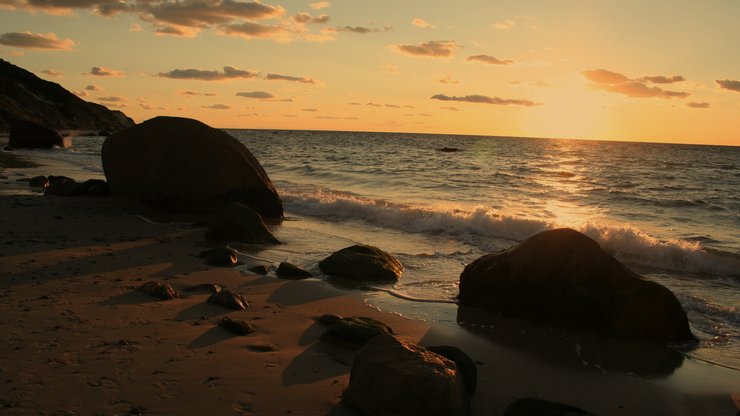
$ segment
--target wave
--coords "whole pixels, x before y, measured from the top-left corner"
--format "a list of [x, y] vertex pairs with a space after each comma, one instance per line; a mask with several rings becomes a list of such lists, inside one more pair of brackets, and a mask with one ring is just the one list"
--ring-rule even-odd
[[[282, 189], [281, 194], [287, 210], [296, 214], [318, 217], [333, 221], [359, 221], [372, 225], [406, 232], [436, 235], [448, 235], [465, 243], [485, 249], [491, 238], [510, 240], [512, 245], [540, 232], [565, 226], [552, 221], [506, 214], [492, 209], [480, 206], [470, 210], [448, 207], [436, 208], [406, 205], [379, 199], [370, 199], [351, 193], [314, 187], [299, 189]], [[676, 239], [659, 239], [633, 226], [593, 222], [589, 222], [571, 227], [597, 241], [604, 250], [623, 261], [652, 269], [676, 271], [685, 274], [695, 274], [740, 279], [740, 254], [705, 248], [701, 242]]]

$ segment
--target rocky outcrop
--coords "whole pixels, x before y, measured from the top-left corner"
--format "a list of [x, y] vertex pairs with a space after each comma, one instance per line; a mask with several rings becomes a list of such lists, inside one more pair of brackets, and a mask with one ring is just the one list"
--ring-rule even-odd
[[55, 146], [60, 147], [64, 147], [64, 142], [63, 138], [59, 132], [55, 130], [28, 120], [10, 120], [10, 132], [8, 145], [12, 148], [26, 148], [30, 149], [37, 148], [43, 148], [48, 149]]
[[338, 251], [323, 260], [319, 263], [319, 267], [323, 273], [357, 281], [376, 281], [385, 282], [398, 280], [404, 271], [403, 265], [395, 258], [386, 252], [376, 247], [365, 245], [354, 245]]
[[196, 120], [176, 117], [156, 117], [108, 137], [102, 146], [102, 160], [103, 168], [113, 196], [144, 201], [159, 206], [180, 211], [199, 212], [214, 211], [231, 202], [238, 202], [248, 206], [259, 213], [264, 219], [281, 219], [283, 215], [282, 202], [267, 174], [257, 160], [245, 146], [224, 131], [212, 128]]
[[216, 213], [205, 235], [206, 239], [210, 240], [233, 241], [251, 244], [281, 244], [272, 234], [269, 230], [259, 214], [247, 206], [236, 202], [233, 202], [222, 208]]
[[356, 354], [351, 370], [349, 385], [342, 395], [342, 402], [348, 406], [354, 408], [364, 415], [431, 416], [461, 416], [470, 414], [469, 401], [462, 378], [454, 362], [412, 343], [399, 340], [389, 335], [382, 335], [374, 338]]
[[97, 130], [117, 131], [133, 125], [133, 121], [120, 111], [112, 111], [101, 105], [87, 102], [68, 91], [58, 84], [44, 80], [24, 69], [16, 66], [0, 58], [0, 131], [9, 131], [11, 121], [16, 119], [23, 120], [28, 120], [55, 130]]
[[662, 343], [694, 340], [685, 312], [672, 292], [657, 283], [643, 279], [601, 249], [595, 241], [572, 229], [559, 229], [540, 233], [509, 250], [484, 256], [466, 266], [460, 277], [459, 298], [462, 305], [475, 306], [502, 313], [507, 316], [519, 317], [535, 321], [618, 338]]

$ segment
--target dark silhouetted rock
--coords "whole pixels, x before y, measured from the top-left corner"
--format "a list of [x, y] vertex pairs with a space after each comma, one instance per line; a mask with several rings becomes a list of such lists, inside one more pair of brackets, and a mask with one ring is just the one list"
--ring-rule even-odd
[[269, 271], [269, 267], [265, 265], [256, 265], [258, 266], [253, 266], [248, 268], [248, 271], [261, 275], [266, 275]]
[[522, 398], [511, 403], [506, 409], [503, 416], [596, 416], [596, 415], [585, 411], [579, 408], [565, 404], [534, 398]]
[[10, 126], [9, 146], [16, 149], [25, 148], [51, 148], [55, 146], [62, 147], [64, 146], [63, 138], [60, 133], [55, 130], [28, 120], [11, 120]]
[[212, 294], [207, 300], [207, 302], [211, 303], [232, 309], [239, 310], [246, 309], [249, 305], [247, 301], [239, 294], [233, 292], [229, 290], [225, 290], [217, 293]]
[[275, 344], [253, 344], [246, 347], [250, 350], [257, 352], [271, 352], [279, 350], [279, 346]]
[[686, 314], [672, 292], [657, 283], [643, 279], [603, 251], [595, 241], [572, 229], [559, 229], [540, 233], [511, 249], [479, 258], [467, 266], [460, 276], [459, 298], [462, 305], [475, 306], [540, 323], [545, 323], [625, 339], [657, 342], [690, 341], [695, 339], [690, 330]]
[[15, 119], [29, 120], [43, 126], [58, 130], [97, 130], [104, 129], [114, 131], [133, 125], [133, 121], [119, 111], [112, 111], [101, 105], [87, 102], [68, 91], [58, 84], [44, 80], [31, 73], [4, 60], [0, 59], [0, 131], [9, 131], [11, 121]]
[[154, 297], [164, 300], [174, 299], [179, 297], [179, 294], [174, 290], [170, 284], [153, 281], [150, 281], [145, 283], [136, 290], [147, 294]]
[[409, 342], [399, 340], [392, 336], [383, 335], [374, 338], [363, 348], [357, 354], [352, 365], [349, 385], [342, 395], [342, 402], [348, 406], [358, 410], [361, 414], [371, 416], [391, 415], [398, 416], [457, 416], [470, 415], [469, 400], [463, 381], [454, 362]]
[[106, 139], [102, 148], [102, 161], [105, 174], [113, 196], [140, 200], [175, 210], [195, 212], [216, 210], [231, 202], [238, 202], [248, 206], [267, 219], [283, 219], [282, 202], [268, 176], [257, 160], [245, 146], [224, 131], [212, 128], [196, 120], [176, 117], [157, 117], [114, 134]]
[[399, 261], [389, 254], [376, 247], [365, 245], [355, 245], [343, 249], [336, 252], [326, 258], [319, 263], [319, 267], [323, 273], [353, 280], [366, 281], [395, 281], [399, 279], [404, 270], [403, 266]]
[[459, 347], [444, 345], [439, 346], [434, 346], [426, 347], [428, 350], [441, 355], [455, 363], [462, 374], [467, 392], [471, 394], [475, 394], [477, 387], [477, 367], [474, 361], [463, 351]]
[[332, 325], [333, 324], [341, 320], [342, 318], [341, 316], [333, 314], [325, 314], [318, 318], [317, 317], [317, 321], [322, 324], [326, 326]]
[[329, 325], [322, 337], [323, 340], [346, 344], [351, 347], [359, 347], [365, 344], [373, 338], [379, 335], [393, 335], [392, 329], [385, 324], [372, 318], [366, 317], [349, 317], [347, 318], [342, 318]]
[[281, 262], [278, 267], [276, 271], [277, 276], [282, 278], [293, 279], [303, 279], [307, 278], [312, 277], [311, 273], [297, 266], [287, 262]]
[[206, 263], [213, 266], [232, 267], [238, 265], [239, 263], [237, 255], [235, 251], [227, 247], [217, 247], [212, 249], [202, 251], [199, 253], [199, 257], [205, 259]]
[[236, 320], [226, 317], [220, 322], [219, 326], [237, 335], [243, 336], [248, 335], [256, 331], [256, 329], [248, 322], [244, 320]]
[[203, 283], [188, 287], [185, 291], [192, 292], [197, 292], [199, 291], [213, 293], [219, 293], [223, 289], [219, 285], [211, 283]]
[[97, 179], [91, 179], [81, 183], [76, 182], [75, 180], [64, 176], [48, 176], [48, 185], [45, 190], [45, 195], [67, 196], [68, 197], [76, 196], [99, 197], [106, 197], [110, 195], [105, 181]]
[[234, 241], [251, 244], [281, 244], [272, 234], [267, 227], [258, 213], [247, 206], [240, 203], [233, 202], [220, 209], [215, 215], [205, 235], [206, 240]]
[[45, 176], [35, 176], [29, 180], [29, 186], [32, 187], [39, 187], [43, 188], [47, 186], [49, 182], [47, 177]]

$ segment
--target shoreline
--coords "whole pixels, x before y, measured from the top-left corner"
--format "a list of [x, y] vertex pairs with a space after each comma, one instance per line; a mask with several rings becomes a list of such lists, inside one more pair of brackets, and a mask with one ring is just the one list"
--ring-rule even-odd
[[[479, 391], [472, 399], [473, 414], [499, 414], [515, 398], [533, 396], [567, 403], [601, 415], [648, 414], [715, 415], [737, 413], [732, 388], [740, 373], [691, 360], [662, 361], [666, 348], [647, 356], [644, 346], [624, 346], [622, 342], [580, 336], [511, 320], [498, 319], [492, 329], [462, 316], [456, 305], [411, 302], [391, 297], [390, 293], [343, 290], [321, 280], [294, 281], [243, 274], [238, 270], [208, 267], [193, 255], [205, 247], [201, 230], [147, 222], [131, 214], [157, 216], [157, 210], [136, 203], [108, 198], [64, 198], [21, 193], [28, 184], [14, 180], [46, 168], [7, 167], [8, 178], [0, 186], [0, 245], [1, 349], [0, 374], [8, 381], [0, 387], [3, 406], [18, 414], [61, 411], [81, 414], [122, 413], [141, 407], [148, 414], [311, 414], [352, 415], [357, 413], [339, 403], [342, 390], [347, 386], [352, 352], [318, 340], [323, 328], [313, 318], [329, 312], [345, 316], [370, 316], [389, 324], [400, 337], [424, 345], [455, 344], [479, 362]], [[207, 294], [184, 292], [186, 286], [211, 282], [242, 292], [251, 305], [246, 311], [234, 312], [204, 303]], [[181, 299], [158, 301], [134, 290], [148, 280], [167, 281], [185, 294]], [[245, 337], [232, 336], [214, 325], [224, 316], [252, 321], [258, 332]], [[633, 368], [640, 356], [661, 357], [659, 371], [646, 376]], [[253, 348], [277, 344], [277, 351], [259, 352]], [[436, 322], [429, 316], [443, 316]]]

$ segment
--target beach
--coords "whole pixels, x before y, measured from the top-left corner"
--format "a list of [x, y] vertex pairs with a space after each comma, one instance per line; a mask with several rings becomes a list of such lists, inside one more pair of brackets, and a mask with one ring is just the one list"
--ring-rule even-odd
[[[478, 390], [470, 402], [474, 415], [499, 415], [516, 398], [535, 397], [567, 403], [600, 415], [727, 415], [737, 413], [738, 371], [691, 358], [667, 348], [597, 338], [497, 317], [482, 318], [480, 314], [447, 302], [411, 302], [385, 292], [341, 288], [324, 279], [287, 280], [203, 264], [197, 253], [211, 246], [203, 240], [204, 228], [191, 225], [193, 219], [178, 217], [135, 202], [106, 198], [42, 196], [17, 180], [54, 172], [54, 166], [28, 166], [12, 155], [13, 165], [4, 155], [0, 215], [0, 317], [1, 414], [166, 414], [353, 415], [358, 413], [340, 403], [342, 391], [348, 386], [353, 351], [319, 339], [324, 329], [315, 319], [324, 314], [373, 317], [389, 325], [398, 337], [424, 346], [452, 344], [467, 352], [478, 365]], [[204, 302], [209, 293], [185, 290], [200, 283], [213, 283], [242, 294], [250, 304], [245, 311], [233, 311]], [[168, 282], [183, 295], [177, 299], [162, 301], [135, 290], [149, 280]], [[236, 336], [217, 326], [224, 316], [250, 321], [257, 329], [252, 335]], [[288, 226], [273, 226], [273, 231], [291, 251], [291, 237], [312, 232], [308, 227], [297, 233]], [[240, 259], [246, 263], [272, 256], [260, 247], [240, 247]]]

